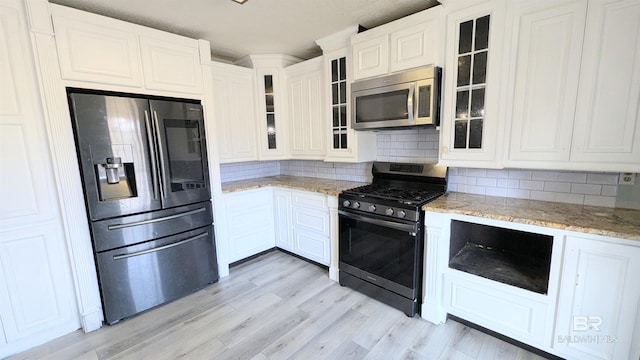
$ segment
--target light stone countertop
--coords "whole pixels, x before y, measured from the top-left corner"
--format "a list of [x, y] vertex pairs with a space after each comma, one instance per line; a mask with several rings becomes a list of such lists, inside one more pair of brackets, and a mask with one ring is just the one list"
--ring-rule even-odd
[[526, 224], [577, 232], [600, 235], [631, 240], [640, 240], [640, 210], [636, 210], [567, 204], [561, 203], [519, 199], [488, 196], [451, 192], [423, 206], [422, 209], [426, 211], [458, 214]]
[[369, 184], [365, 182], [359, 182], [306, 177], [280, 175], [278, 176], [272, 176], [222, 183], [222, 192], [227, 193], [272, 186], [315, 192], [333, 196], [337, 196], [341, 191]]

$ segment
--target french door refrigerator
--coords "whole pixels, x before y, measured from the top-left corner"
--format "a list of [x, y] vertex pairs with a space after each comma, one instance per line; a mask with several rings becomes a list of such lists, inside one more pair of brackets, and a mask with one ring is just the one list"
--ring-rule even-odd
[[68, 89], [68, 96], [96, 263], [106, 323], [112, 324], [137, 313], [184, 296], [218, 280], [217, 266], [202, 107], [196, 100], [170, 99], [115, 93], [107, 93], [78, 89]]

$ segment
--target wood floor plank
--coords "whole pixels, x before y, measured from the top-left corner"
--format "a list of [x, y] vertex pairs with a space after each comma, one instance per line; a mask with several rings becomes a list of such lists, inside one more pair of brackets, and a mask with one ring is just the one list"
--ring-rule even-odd
[[405, 354], [406, 350], [414, 341], [420, 333], [426, 326], [426, 322], [418, 317], [410, 318], [405, 316], [404, 318], [401, 318], [392, 326], [388, 330], [380, 340], [375, 345], [364, 359], [377, 359], [381, 358], [392, 359], [399, 359]]
[[329, 280], [327, 270], [282, 252], [273, 251], [231, 268], [229, 276], [202, 290], [163, 306], [150, 310], [112, 326], [107, 326], [88, 334], [78, 331], [12, 357], [7, 360], [59, 360], [174, 359], [178, 358], [201, 359], [268, 360], [291, 359], [402, 359], [406, 360], [459, 359], [502, 359], [541, 360], [538, 356], [451, 320], [442, 325], [434, 325], [418, 317], [408, 318], [404, 313]]

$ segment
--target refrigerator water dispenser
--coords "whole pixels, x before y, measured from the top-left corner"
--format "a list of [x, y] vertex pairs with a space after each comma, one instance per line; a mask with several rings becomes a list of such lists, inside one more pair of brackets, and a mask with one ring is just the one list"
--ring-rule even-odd
[[135, 183], [134, 163], [122, 163], [121, 157], [108, 157], [105, 163], [94, 164], [97, 180], [98, 178], [98, 192], [100, 201], [105, 201], [136, 197], [137, 193]]

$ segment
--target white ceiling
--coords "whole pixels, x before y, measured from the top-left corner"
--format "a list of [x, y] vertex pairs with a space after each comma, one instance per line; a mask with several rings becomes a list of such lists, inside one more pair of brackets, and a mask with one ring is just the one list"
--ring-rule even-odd
[[233, 61], [249, 54], [285, 54], [307, 59], [320, 55], [321, 51], [313, 41], [354, 25], [371, 28], [422, 10], [429, 8], [438, 4], [437, 0], [249, 0], [241, 5], [229, 0], [48, 0], [51, 2], [194, 38], [209, 40], [213, 57], [222, 60]]

